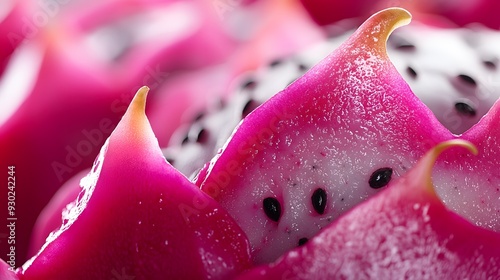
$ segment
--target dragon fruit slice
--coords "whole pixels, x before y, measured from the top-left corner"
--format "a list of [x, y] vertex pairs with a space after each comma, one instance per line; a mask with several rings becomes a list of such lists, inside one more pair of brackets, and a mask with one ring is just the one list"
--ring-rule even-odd
[[145, 115], [145, 102], [148, 88], [140, 89], [123, 118], [103, 147], [89, 175], [82, 180], [83, 190], [75, 204], [65, 215], [65, 220], [61, 228], [52, 234], [40, 252], [23, 266], [18, 273], [21, 279], [109, 279], [122, 274], [143, 279], [217, 279], [233, 277], [250, 266], [249, 245], [244, 233], [224, 209], [169, 165], [164, 158]]
[[254, 259], [257, 263], [273, 261], [287, 250], [304, 243], [321, 229], [350, 208], [376, 193], [392, 180], [402, 174], [431, 147], [438, 143], [451, 138], [452, 134], [436, 120], [429, 109], [415, 96], [390, 62], [385, 50], [386, 40], [393, 29], [409, 21], [410, 15], [404, 10], [395, 8], [377, 13], [365, 22], [351, 38], [324, 60], [246, 117], [226, 144], [223, 152], [201, 171], [196, 183], [225, 207], [248, 235], [252, 247]]
[[440, 144], [428, 152], [406, 175], [390, 184], [387, 189], [357, 207], [326, 228], [306, 245], [287, 253], [275, 263], [254, 269], [238, 279], [497, 279], [500, 275], [500, 234], [474, 225], [446, 207], [437, 195], [431, 181], [432, 166], [439, 154], [449, 147], [461, 146], [477, 152], [470, 143], [462, 140], [452, 140]]

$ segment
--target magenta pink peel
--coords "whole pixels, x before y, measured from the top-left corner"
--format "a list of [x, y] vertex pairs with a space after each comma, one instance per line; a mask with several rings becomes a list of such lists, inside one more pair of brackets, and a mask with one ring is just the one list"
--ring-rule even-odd
[[110, 279], [123, 270], [129, 275], [151, 279], [210, 279], [223, 279], [234, 276], [250, 266], [248, 240], [239, 227], [223, 209], [165, 161], [145, 114], [145, 102], [148, 89], [144, 86], [138, 92], [122, 119], [103, 147], [91, 171], [81, 182], [83, 189], [78, 199], [63, 215], [64, 221], [60, 229], [53, 232], [37, 255], [25, 264], [19, 272], [20, 279]]

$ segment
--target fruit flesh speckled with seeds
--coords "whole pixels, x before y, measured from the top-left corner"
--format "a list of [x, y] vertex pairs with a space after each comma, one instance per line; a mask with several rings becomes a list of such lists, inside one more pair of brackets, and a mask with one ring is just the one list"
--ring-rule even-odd
[[[425, 105], [416, 97], [391, 63], [385, 51], [385, 31], [390, 30], [376, 14], [369, 20], [336, 51], [247, 116], [239, 125], [220, 153], [202, 169], [196, 181], [203, 190], [218, 200], [231, 214], [246, 232], [250, 240], [256, 262], [270, 262], [286, 250], [298, 245], [345, 212], [374, 194], [392, 180], [404, 174], [427, 149], [443, 141], [458, 138], [441, 124]], [[498, 192], [499, 177], [491, 170], [498, 167], [498, 161], [494, 160], [500, 152], [498, 146], [484, 143], [497, 143], [500, 136], [498, 129], [491, 125], [498, 116], [498, 102], [487, 116], [460, 137], [470, 140], [479, 147], [481, 154], [475, 158], [453, 149], [454, 153], [442, 163], [438, 162], [436, 169], [443, 175], [436, 179], [437, 191], [449, 207], [478, 225], [500, 231]], [[324, 214], [318, 214], [312, 203], [312, 195], [317, 188], [326, 189], [326, 202]], [[278, 221], [262, 202], [270, 198], [276, 199], [281, 210]], [[451, 161], [457, 164], [452, 166], [445, 164]]]
[[[500, 32], [481, 27], [454, 29], [435, 28], [417, 23], [397, 31], [389, 45], [395, 50], [389, 53], [392, 60], [412, 89], [419, 97], [434, 113], [440, 122], [453, 133], [461, 135], [478, 122], [491, 108], [500, 95], [500, 78], [497, 66], [500, 52], [497, 47], [500, 40]], [[414, 48], [401, 48], [402, 41]]]
[[500, 234], [474, 225], [445, 206], [435, 192], [431, 180], [431, 172], [433, 164], [440, 153], [447, 154], [446, 148], [461, 146], [477, 152], [470, 143], [462, 140], [453, 140], [440, 144], [431, 150], [406, 174], [398, 180], [390, 183], [388, 188], [361, 204], [327, 227], [302, 247], [290, 251], [274, 263], [255, 268], [239, 277], [240, 280], [247, 279], [496, 279], [500, 277]]
[[[393, 178], [398, 177], [433, 145], [451, 137], [451, 133], [441, 126], [431, 113], [412, 93], [390, 62], [385, 51], [386, 38], [393, 29], [409, 20], [409, 15], [405, 10], [393, 9], [378, 13], [365, 22], [349, 40], [324, 60], [257, 109], [243, 120], [222, 151], [199, 175], [197, 184], [226, 208], [246, 232], [252, 246], [254, 259], [259, 263], [272, 261], [287, 250], [297, 246], [302, 238], [311, 238], [315, 233], [355, 205], [376, 193], [376, 189], [370, 187], [369, 182], [373, 172], [381, 168], [390, 167], [393, 171]], [[312, 204], [312, 195], [318, 187], [326, 191], [326, 206], [323, 214], [316, 213]], [[278, 201], [281, 208], [281, 216], [277, 222], [263, 210], [263, 200], [272, 198]], [[425, 130], [423, 124], [435, 127], [431, 130]], [[407, 127], [408, 122], [417, 125]]]

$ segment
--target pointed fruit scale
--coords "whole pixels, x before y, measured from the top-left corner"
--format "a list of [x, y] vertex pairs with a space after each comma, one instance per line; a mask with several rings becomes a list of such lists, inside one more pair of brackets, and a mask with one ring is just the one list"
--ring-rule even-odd
[[64, 213], [64, 219], [61, 228], [50, 235], [42, 249], [18, 271], [20, 279], [110, 279], [123, 274], [140, 279], [223, 279], [234, 276], [251, 265], [248, 242], [244, 233], [225, 210], [166, 162], [144, 112], [148, 88], [144, 87], [139, 90], [121, 121], [103, 146], [90, 173], [81, 182], [83, 189], [74, 205]]
[[392, 179], [405, 173], [425, 152], [438, 143], [452, 138], [452, 134], [438, 122], [429, 109], [415, 96], [389, 60], [386, 51], [386, 40], [394, 29], [409, 22], [411, 16], [406, 10], [395, 8], [384, 10], [372, 16], [340, 47], [298, 79], [247, 116], [240, 124], [223, 149], [200, 173], [196, 181], [203, 191], [211, 195], [225, 207], [246, 232], [252, 246], [255, 261], [259, 263], [273, 261], [281, 254], [311, 237], [323, 227], [357, 204], [376, 193]]
[[440, 153], [446, 154], [452, 152], [443, 150], [460, 146], [469, 149], [469, 153], [478, 151], [469, 142], [462, 140], [451, 140], [440, 144], [432, 149], [406, 174], [398, 180], [391, 183], [387, 189], [361, 204], [329, 226], [303, 246], [288, 252], [275, 263], [256, 268], [243, 275], [238, 279], [431, 279], [497, 279], [500, 275], [500, 234], [474, 225], [446, 207], [436, 193], [431, 181], [432, 166]]
[[[15, 54], [16, 60], [10, 62], [20, 63], [13, 69], [6, 67], [6, 73], [12, 71], [12, 79], [7, 82], [8, 86], [1, 89], [6, 96], [25, 95], [17, 110], [0, 125], [0, 149], [2, 153], [0, 160], [0, 166], [15, 166], [18, 175], [17, 185], [27, 186], [16, 190], [17, 239], [19, 243], [16, 248], [19, 264], [26, 261], [30, 235], [37, 216], [53, 195], [63, 183], [81, 170], [90, 167], [100, 148], [120, 119], [120, 115], [111, 106], [122, 93], [114, 86], [101, 78], [83, 62], [84, 56], [78, 58], [67, 53], [56, 44], [42, 46], [35, 41], [31, 41], [19, 47]], [[6, 254], [8, 246], [0, 242], [0, 253]], [[7, 196], [1, 196], [0, 203], [7, 202]], [[0, 215], [4, 220], [8, 217], [5, 210]], [[0, 108], [7, 104], [0, 101]], [[19, 174], [30, 174], [23, 177]]]
[[[28, 186], [17, 190], [17, 260], [20, 264], [32, 255], [27, 255], [30, 236], [37, 216], [60, 186], [79, 172], [90, 167], [100, 148], [118, 122], [139, 86], [145, 84], [156, 90], [178, 70], [190, 70], [225, 60], [237, 45], [223, 30], [212, 10], [204, 9], [206, 3], [181, 1], [43, 1], [7, 0], [0, 3], [0, 13], [12, 3], [12, 8], [0, 25], [0, 70], [5, 59], [6, 67], [0, 82], [0, 166], [15, 165], [19, 173], [31, 176], [18, 176], [18, 185]], [[14, 107], [4, 100], [17, 99], [21, 96], [26, 97]], [[6, 255], [9, 249], [6, 243], [0, 243], [0, 255]], [[26, 36], [25, 43], [18, 46], [12, 57], [8, 56]], [[0, 197], [0, 203], [7, 203], [7, 195]], [[0, 218], [8, 218], [5, 210]]]

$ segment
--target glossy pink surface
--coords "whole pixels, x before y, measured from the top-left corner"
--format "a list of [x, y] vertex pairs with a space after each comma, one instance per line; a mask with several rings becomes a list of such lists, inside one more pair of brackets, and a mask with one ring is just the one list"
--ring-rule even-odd
[[26, 263], [19, 272], [20, 279], [109, 279], [120, 273], [147, 279], [181, 278], [186, 279], [224, 279], [235, 275], [250, 266], [248, 243], [244, 233], [223, 209], [165, 161], [144, 112], [147, 89], [141, 88], [124, 116], [101, 150], [92, 170], [82, 182], [83, 190], [74, 206], [66, 212], [63, 226], [52, 235], [37, 256]]

